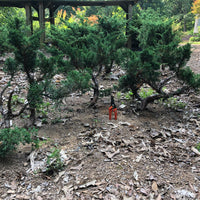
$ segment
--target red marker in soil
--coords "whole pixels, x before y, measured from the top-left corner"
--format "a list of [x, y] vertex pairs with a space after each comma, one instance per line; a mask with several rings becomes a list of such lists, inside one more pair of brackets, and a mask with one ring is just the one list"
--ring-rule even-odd
[[111, 106], [109, 108], [109, 120], [111, 120], [112, 116], [112, 112], [114, 112], [115, 118], [116, 121], [117, 119], [117, 109], [114, 101], [114, 97], [115, 96], [111, 95]]

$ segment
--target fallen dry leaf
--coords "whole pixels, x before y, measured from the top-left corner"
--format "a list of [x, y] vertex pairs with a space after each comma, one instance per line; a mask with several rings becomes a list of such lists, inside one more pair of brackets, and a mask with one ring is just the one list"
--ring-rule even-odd
[[149, 190], [144, 188], [141, 188], [140, 191], [141, 193], [147, 196], [148, 196], [149, 192]]
[[162, 198], [160, 193], [156, 199], [157, 200], [161, 200]]
[[63, 193], [64, 192], [66, 199], [71, 200], [73, 199], [72, 190], [73, 192], [73, 185], [68, 185], [70, 186], [64, 186], [62, 189]]
[[82, 189], [92, 186], [96, 186], [96, 180], [94, 180], [87, 183], [83, 184], [79, 186], [78, 185], [78, 189]]
[[200, 156], [200, 152], [194, 147], [191, 147], [191, 150], [195, 153]]
[[115, 151], [114, 153], [106, 152], [105, 153], [106, 156], [110, 159], [111, 159], [116, 155], [120, 153], [120, 150]]
[[77, 166], [71, 167], [70, 170], [76, 170], [80, 171], [82, 168], [83, 163], [82, 163]]
[[152, 185], [152, 189], [155, 193], [156, 192], [158, 191], [158, 187], [156, 182], [154, 181]]
[[133, 175], [136, 181], [138, 181], [138, 175], [137, 170], [136, 172], [135, 170]]

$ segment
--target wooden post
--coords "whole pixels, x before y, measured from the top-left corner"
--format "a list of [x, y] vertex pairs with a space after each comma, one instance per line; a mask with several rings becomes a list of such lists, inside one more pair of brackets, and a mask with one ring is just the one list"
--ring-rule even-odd
[[30, 26], [30, 31], [28, 33], [29, 37], [33, 32], [33, 28], [32, 19], [32, 13], [30, 4], [25, 4], [26, 16], [26, 22], [27, 26]]
[[195, 18], [195, 23], [193, 33], [195, 34], [199, 33], [198, 26], [198, 22], [200, 18], [199, 15], [196, 15]]
[[40, 30], [42, 31], [40, 39], [40, 42], [41, 44], [44, 43], [45, 37], [45, 13], [44, 4], [41, 0], [39, 3], [39, 18]]
[[[128, 6], [127, 19], [129, 24], [129, 20], [130, 22], [132, 18], [133, 7], [130, 3]], [[132, 40], [130, 36], [128, 39], [127, 46], [130, 50], [132, 46]]]
[[55, 24], [54, 15], [54, 11], [52, 7], [50, 7], [49, 10], [50, 20], [50, 24], [53, 25]]

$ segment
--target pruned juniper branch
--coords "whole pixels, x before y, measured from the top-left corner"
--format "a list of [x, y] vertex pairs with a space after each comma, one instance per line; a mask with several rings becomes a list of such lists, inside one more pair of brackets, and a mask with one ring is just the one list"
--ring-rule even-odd
[[161, 80], [158, 86], [158, 89], [159, 93], [162, 93], [162, 89], [167, 83], [168, 82], [177, 75], [174, 73], [174, 74], [167, 78], [163, 80]]
[[8, 101], [6, 105], [7, 109], [4, 109], [3, 106], [3, 96], [6, 90], [10, 85], [10, 83], [8, 83], [3, 89], [0, 94], [0, 111], [3, 118], [3, 122], [2, 122], [1, 126], [6, 126], [4, 127], [9, 128], [10, 126], [10, 120], [11, 120], [16, 117], [20, 116], [25, 110], [28, 104], [29, 103], [24, 104], [21, 109], [20, 109], [18, 113], [13, 113], [12, 106], [12, 99], [14, 92], [14, 91], [13, 89], [9, 95], [8, 100]]
[[94, 91], [93, 98], [89, 105], [89, 107], [90, 107], [94, 106], [98, 99], [99, 95], [99, 86], [97, 78], [97, 75], [92, 74], [92, 80], [94, 84], [92, 87]]
[[177, 75], [175, 73], [169, 77], [165, 79], [160, 81], [158, 84], [154, 83], [150, 82], [152, 81], [145, 81], [147, 80], [143, 79], [143, 82], [146, 83], [154, 90], [158, 93], [160, 94], [164, 94], [163, 89], [162, 91], [163, 88], [167, 83], [168, 82]]
[[11, 104], [13, 94], [14, 92], [14, 90], [12, 90], [9, 96], [7, 104], [7, 110], [8, 108], [7, 113], [8, 117], [12, 118], [12, 102]]
[[28, 104], [27, 102], [26, 104], [24, 104], [22, 108], [21, 108], [19, 112], [14, 114], [12, 113], [13, 118], [20, 116], [25, 110], [27, 108]]
[[3, 102], [3, 95], [7, 88], [9, 87], [10, 83], [8, 83], [2, 90], [0, 94], [0, 111], [3, 117], [4, 113]]
[[7, 112], [7, 116], [8, 114], [11, 118], [11, 119], [19, 116], [23, 113], [26, 108], [28, 104], [29, 103], [24, 104], [24, 105], [20, 110], [19, 112], [14, 114], [12, 110], [12, 97], [14, 93], [14, 90], [10, 93], [9, 98], [7, 104], [8, 111]]
[[148, 104], [149, 103], [151, 103], [162, 98], [164, 100], [165, 100], [176, 95], [179, 95], [184, 93], [191, 88], [188, 86], [184, 86], [181, 88], [177, 89], [177, 90], [170, 93], [166, 93], [164, 92], [152, 95], [153, 96], [146, 97], [146, 98], [142, 100], [141, 106], [141, 110], [144, 110]]
[[93, 84], [92, 88], [94, 91], [93, 95], [93, 99], [91, 101], [89, 105], [89, 107], [91, 107], [95, 105], [99, 97], [99, 84], [97, 78], [100, 74], [102, 71], [103, 66], [101, 65], [100, 65], [98, 70], [96, 74], [92, 73], [92, 79], [94, 86]]

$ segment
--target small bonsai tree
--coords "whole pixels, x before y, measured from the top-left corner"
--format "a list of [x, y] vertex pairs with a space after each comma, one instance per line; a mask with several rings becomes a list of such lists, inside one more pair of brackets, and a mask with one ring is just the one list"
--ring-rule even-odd
[[[189, 60], [191, 51], [189, 43], [183, 46], [179, 46], [179, 39], [176, 32], [172, 31], [172, 25], [171, 21], [144, 19], [146, 20], [142, 20], [142, 25], [139, 30], [138, 40], [140, 44], [141, 51], [129, 52], [129, 57], [125, 63], [126, 75], [121, 78], [120, 83], [121, 88], [127, 89], [132, 91], [135, 97], [141, 101], [141, 109], [145, 109], [147, 105], [155, 100], [164, 99], [187, 92], [189, 88], [199, 88], [200, 84], [200, 76], [193, 73], [189, 67], [185, 67], [186, 63]], [[153, 94], [145, 98], [140, 97], [139, 91], [143, 84], [146, 84], [154, 90]], [[179, 87], [170, 86], [171, 80], [175, 79], [178, 84], [179, 82]], [[162, 69], [167, 69], [167, 73], [162, 77]], [[168, 88], [168, 91], [164, 90], [164, 86]]]
[[100, 17], [98, 24], [91, 25], [86, 18], [79, 16], [75, 22], [62, 22], [66, 25], [63, 28], [55, 27], [51, 30], [51, 38], [53, 46], [55, 46], [55, 55], [60, 55], [60, 62], [66, 65], [66, 69], [75, 69], [80, 72], [87, 68], [91, 69], [92, 87], [94, 91], [93, 98], [90, 104], [91, 107], [97, 102], [99, 95], [99, 87], [98, 78], [104, 66], [105, 68], [110, 70], [114, 61], [120, 61], [119, 57], [120, 57], [122, 53], [121, 49], [125, 46], [126, 38], [123, 32], [123, 29], [119, 28], [123, 25], [113, 18], [110, 22], [107, 18]]
[[[55, 73], [54, 61], [51, 57], [49, 58], [40, 50], [39, 35], [38, 33], [33, 34], [32, 36], [28, 36], [25, 26], [22, 21], [16, 18], [9, 24], [8, 28], [9, 34], [8, 32], [8, 37], [9, 43], [12, 47], [14, 51], [14, 56], [7, 59], [4, 66], [4, 70], [13, 77], [17, 74], [21, 73], [26, 76], [28, 84], [27, 90], [27, 94], [26, 98], [28, 102], [28, 106], [30, 113], [31, 124], [34, 124], [36, 117], [36, 109], [37, 105], [42, 103], [45, 92], [51, 82], [51, 79]], [[8, 104], [8, 111], [7, 115], [11, 117], [13, 116], [11, 109], [11, 101], [14, 91], [10, 93]], [[21, 111], [18, 114], [18, 115], [22, 113], [27, 105], [25, 104]], [[2, 98], [2, 92], [1, 95]]]

